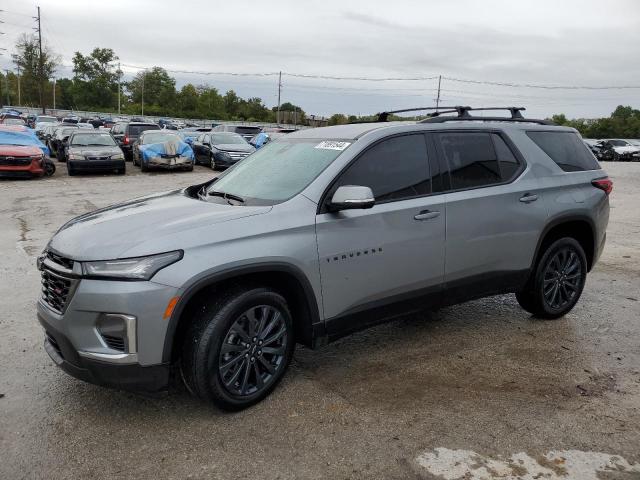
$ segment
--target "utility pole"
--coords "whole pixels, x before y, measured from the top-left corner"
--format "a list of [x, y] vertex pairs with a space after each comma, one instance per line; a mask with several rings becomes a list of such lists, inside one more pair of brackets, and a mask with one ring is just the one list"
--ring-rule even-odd
[[121, 111], [121, 77], [120, 62], [118, 62], [118, 111], [118, 115], [120, 115]]
[[440, 101], [441, 83], [441, 75], [439, 75], [438, 80], [438, 86], [436, 104], [436, 111], [437, 113], [438, 109]]
[[18, 96], [18, 105], [21, 106], [21, 94], [20, 75], [20, 68], [21, 67], [17, 66], [17, 78]]
[[144, 87], [146, 72], [146, 70], [143, 70], [142, 80], [141, 105], [141, 115], [144, 116]]
[[56, 79], [54, 76], [53, 85], [53, 107], [54, 113], [55, 115], [56, 103]]
[[280, 122], [280, 113], [281, 101], [281, 97], [282, 79], [281, 81], [282, 76], [282, 72], [280, 70], [279, 74], [278, 87], [278, 100], [277, 115], [276, 122], [279, 126]]
[[5, 84], [7, 100], [7, 105], [11, 105], [10, 98], [10, 93], [9, 89], [8, 78], [9, 70], [7, 69], [5, 69]]
[[38, 5], [37, 10], [37, 17], [35, 17], [38, 25], [36, 30], [38, 34], [39, 48], [39, 91], [40, 101], [42, 109], [42, 114], [46, 113], [45, 111], [44, 96], [44, 89], [43, 85], [44, 81], [44, 72], [43, 61], [42, 46], [41, 23], [41, 17], [40, 8]]

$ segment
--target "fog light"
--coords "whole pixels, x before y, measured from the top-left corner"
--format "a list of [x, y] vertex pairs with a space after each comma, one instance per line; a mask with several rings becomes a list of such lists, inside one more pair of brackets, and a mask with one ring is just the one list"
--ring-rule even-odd
[[107, 313], [102, 313], [99, 317], [96, 323], [96, 329], [107, 347], [121, 352], [130, 353], [137, 353], [136, 328], [136, 317], [130, 315]]

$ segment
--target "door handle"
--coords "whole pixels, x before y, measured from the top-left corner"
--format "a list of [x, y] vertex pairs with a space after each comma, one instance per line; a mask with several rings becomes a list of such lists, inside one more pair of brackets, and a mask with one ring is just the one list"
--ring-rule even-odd
[[526, 194], [518, 200], [524, 203], [530, 203], [535, 201], [539, 198], [538, 197], [536, 194], [532, 194], [528, 193]]
[[437, 211], [423, 210], [418, 214], [414, 216], [414, 219], [419, 221], [433, 219], [439, 216], [441, 212]]

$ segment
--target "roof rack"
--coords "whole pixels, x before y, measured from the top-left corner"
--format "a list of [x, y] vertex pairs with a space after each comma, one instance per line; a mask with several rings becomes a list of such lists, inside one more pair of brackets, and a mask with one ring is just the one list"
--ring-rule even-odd
[[[390, 114], [432, 110], [436, 111], [430, 114], [428, 118], [420, 121], [419, 123], [442, 123], [450, 121], [497, 121], [518, 122], [535, 123], [543, 125], [553, 125], [553, 122], [539, 119], [531, 119], [523, 117], [521, 111], [525, 110], [525, 107], [485, 107], [475, 108], [468, 106], [445, 106], [441, 107], [422, 107], [382, 112], [378, 114], [377, 122], [387, 122]], [[510, 117], [483, 117], [473, 116], [468, 112], [475, 111], [495, 111], [498, 110], [508, 110], [510, 113]], [[449, 113], [457, 113], [457, 116], [443, 116], [441, 115]]]

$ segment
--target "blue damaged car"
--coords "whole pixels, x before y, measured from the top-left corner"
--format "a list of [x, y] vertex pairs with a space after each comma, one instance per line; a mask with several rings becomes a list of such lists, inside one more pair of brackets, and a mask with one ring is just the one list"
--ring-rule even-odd
[[163, 169], [172, 169], [192, 171], [194, 164], [194, 153], [191, 147], [176, 133], [172, 131], [162, 130], [149, 130], [141, 133], [140, 137], [132, 147], [133, 165], [140, 166], [142, 171], [147, 171], [154, 168]]

